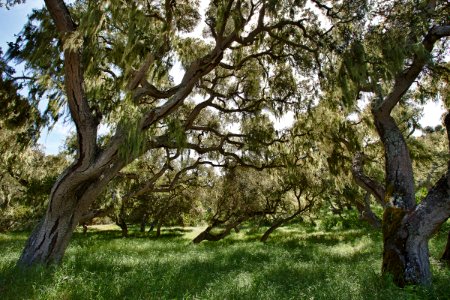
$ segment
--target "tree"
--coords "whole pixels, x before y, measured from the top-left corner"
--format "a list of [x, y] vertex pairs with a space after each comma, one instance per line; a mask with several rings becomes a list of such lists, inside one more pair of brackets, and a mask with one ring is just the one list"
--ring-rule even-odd
[[192, 241], [195, 243], [199, 243], [205, 240], [212, 241], [217, 241], [222, 239], [229, 235], [233, 229], [238, 230], [238, 226], [252, 218], [259, 217], [263, 217], [274, 213], [282, 200], [282, 193], [277, 193], [276, 180], [273, 176], [266, 172], [262, 173], [251, 169], [244, 169], [237, 167], [229, 167], [226, 171], [222, 179], [220, 191], [216, 198], [211, 199], [211, 216], [208, 221], [209, 226]]
[[[274, 110], [296, 100], [301, 82], [294, 77], [293, 67], [303, 66], [294, 72], [306, 76], [316, 72], [315, 64], [319, 62], [317, 41], [327, 33], [319, 26], [317, 16], [305, 7], [305, 3], [296, 1], [212, 1], [206, 15], [206, 40], [183, 37], [182, 32], [191, 32], [200, 20], [197, 1], [135, 1], [129, 2], [113, 1], [107, 5], [100, 2], [76, 1], [69, 9], [62, 0], [45, 0], [48, 11], [36, 11], [15, 44], [10, 47], [10, 57], [25, 61], [35, 80], [30, 81], [31, 93], [36, 97], [48, 96], [49, 108], [55, 111], [66, 103], [77, 132], [77, 156], [72, 165], [66, 169], [53, 186], [46, 215], [31, 235], [19, 260], [19, 265], [48, 264], [60, 262], [75, 227], [94, 201], [122, 168], [147, 151], [172, 144], [184, 144], [187, 131], [206, 132], [220, 139], [222, 143], [215, 148], [222, 153], [229, 147], [234, 150], [241, 144], [234, 141], [243, 137], [219, 133], [209, 126], [198, 126], [194, 122], [205, 108], [213, 108], [225, 113], [260, 114], [265, 106]], [[173, 84], [168, 72], [175, 60], [180, 61], [185, 71], [180, 84]], [[110, 124], [114, 131], [109, 138], [100, 142], [98, 135], [98, 126], [102, 121]], [[210, 91], [220, 92], [197, 104], [186, 99], [195, 93], [203, 95]], [[258, 81], [256, 72], [248, 72], [249, 68], [264, 75], [265, 80]], [[231, 99], [224, 96], [227, 90], [234, 92]], [[314, 86], [310, 80], [303, 85]], [[287, 79], [280, 82], [278, 77]], [[264, 88], [257, 83], [265, 83]]]
[[[450, 197], [449, 193], [450, 175], [448, 170], [435, 183], [420, 203], [416, 204], [413, 165], [408, 145], [397, 119], [392, 115], [395, 108], [410, 105], [407, 100], [418, 99], [428, 99], [440, 94], [439, 87], [443, 88], [440, 95], [448, 107], [448, 87], [442, 79], [448, 76], [448, 69], [443, 62], [443, 50], [446, 46], [445, 38], [450, 35], [450, 27], [445, 9], [447, 5], [433, 1], [418, 3], [406, 1], [399, 1], [390, 3], [381, 3], [375, 8], [384, 22], [370, 26], [364, 37], [360, 39], [356, 38], [351, 42], [350, 49], [344, 57], [340, 73], [341, 97], [352, 104], [361, 92], [370, 92], [372, 117], [379, 137], [384, 149], [385, 163], [384, 186], [367, 177], [359, 176], [360, 183], [363, 187], [383, 196], [385, 204], [383, 219], [383, 227], [384, 247], [382, 272], [393, 276], [395, 283], [401, 286], [408, 284], [428, 284], [431, 280], [430, 266], [428, 254], [428, 241], [433, 234], [450, 215]], [[448, 133], [450, 129], [450, 115], [447, 114], [444, 121]], [[408, 93], [415, 81], [421, 85], [412, 92]]]

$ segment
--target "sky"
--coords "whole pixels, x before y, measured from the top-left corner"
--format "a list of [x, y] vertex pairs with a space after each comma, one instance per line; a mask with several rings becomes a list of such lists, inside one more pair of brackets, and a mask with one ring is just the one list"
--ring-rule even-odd
[[[15, 34], [19, 33], [27, 20], [27, 17], [31, 12], [33, 8], [41, 8], [44, 4], [44, 0], [28, 0], [23, 4], [14, 6], [8, 10], [3, 7], [0, 10], [0, 46], [4, 53], [7, 49], [7, 42], [11, 42], [15, 40]], [[59, 153], [69, 132], [73, 130], [73, 126], [69, 125], [69, 122], [59, 121], [50, 132], [46, 129], [42, 132], [38, 143], [44, 147], [42, 147], [46, 154], [55, 154]], [[21, 72], [22, 68], [17, 65], [16, 71]], [[45, 105], [41, 105], [42, 108]]]
[[[44, 4], [44, 0], [27, 0], [25, 4], [17, 5], [8, 10], [3, 7], [0, 10], [0, 46], [5, 52], [7, 48], [7, 43], [15, 40], [14, 35], [20, 32], [21, 29], [27, 20], [27, 15], [30, 14], [33, 8], [41, 8]], [[42, 147], [46, 154], [56, 154], [61, 150], [65, 140], [69, 133], [74, 130], [74, 126], [67, 120], [61, 120], [49, 131], [44, 129], [38, 142]], [[441, 121], [441, 117], [444, 110], [440, 102], [429, 102], [424, 107], [423, 117], [420, 122], [422, 126], [436, 126], [442, 123]], [[280, 121], [284, 124], [280, 124], [279, 120], [276, 125], [279, 128], [288, 127], [288, 123], [292, 123], [292, 116], [288, 116]], [[20, 66], [16, 68], [20, 71]]]

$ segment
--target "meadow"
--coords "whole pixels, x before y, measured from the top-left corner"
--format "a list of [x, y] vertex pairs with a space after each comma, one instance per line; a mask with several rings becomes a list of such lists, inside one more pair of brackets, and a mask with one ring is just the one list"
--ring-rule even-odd
[[433, 285], [429, 287], [409, 287], [402, 289], [395, 286], [389, 278], [384, 278], [380, 275], [382, 240], [380, 232], [365, 228], [318, 230], [298, 223], [276, 230], [265, 245], [257, 240], [265, 228], [246, 228], [218, 242], [206, 242], [196, 245], [191, 243], [192, 238], [200, 231], [201, 227], [175, 228], [164, 228], [159, 239], [133, 230], [129, 238], [121, 238], [119, 229], [114, 226], [103, 226], [91, 228], [86, 234], [77, 231], [67, 251], [62, 265], [45, 269], [40, 267], [24, 272], [14, 267], [29, 232], [0, 234], [0, 299], [450, 299], [450, 269], [440, 264], [438, 258], [445, 246], [447, 227], [440, 231], [432, 240], [430, 245], [433, 276]]

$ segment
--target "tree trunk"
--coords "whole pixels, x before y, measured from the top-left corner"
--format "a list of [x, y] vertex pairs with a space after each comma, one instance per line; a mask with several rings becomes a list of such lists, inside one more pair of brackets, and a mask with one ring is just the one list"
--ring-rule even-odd
[[120, 227], [121, 229], [122, 237], [128, 237], [128, 227], [124, 219], [120, 217], [119, 218], [116, 222], [116, 225]]
[[143, 233], [145, 232], [145, 230], [147, 219], [148, 218], [147, 214], [144, 214], [141, 220], [140, 227], [140, 232]]
[[428, 241], [432, 236], [448, 218], [450, 214], [450, 172], [447, 171], [431, 190], [422, 202], [413, 209], [407, 211], [401, 208], [395, 207], [389, 207], [385, 209], [383, 220], [383, 232], [384, 242], [383, 263], [382, 268], [383, 274], [391, 274], [396, 284], [400, 286], [420, 284], [431, 284], [431, 275], [429, 258]]
[[265, 243], [270, 235], [272, 233], [284, 223], [284, 219], [281, 219], [272, 224], [270, 228], [266, 231], [260, 239], [261, 242]]
[[216, 225], [213, 221], [213, 225], [209, 226], [202, 232], [196, 237], [194, 238], [193, 243], [197, 244], [200, 243], [205, 240], [212, 241], [218, 241], [224, 238], [230, 234], [231, 230], [237, 228], [237, 226], [249, 218], [245, 216], [237, 218], [234, 222], [232, 222], [226, 225], [225, 229], [221, 232], [217, 234], [213, 234], [210, 232], [217, 224]]
[[156, 237], [159, 238], [161, 234], [161, 232], [162, 222], [158, 222], [157, 226]]
[[93, 202], [105, 188], [107, 184], [117, 173], [123, 166], [123, 162], [118, 161], [116, 156], [109, 164], [104, 164], [100, 167], [91, 169], [78, 162], [76, 162], [66, 170], [53, 186], [49, 198], [49, 204], [45, 215], [35, 228], [27, 241], [23, 251], [17, 263], [18, 267], [28, 267], [35, 264], [47, 265], [60, 263], [69, 242], [76, 227]]
[[382, 274], [389, 274], [393, 276], [394, 283], [401, 287], [407, 284], [428, 284], [431, 279], [430, 268], [428, 254], [428, 240], [424, 237], [415, 236], [409, 232], [406, 220], [407, 216], [404, 210], [393, 207], [389, 207], [385, 209], [383, 217], [383, 243], [384, 247], [382, 269]]
[[150, 225], [150, 227], [148, 231], [148, 233], [152, 232], [154, 228], [156, 221], [153, 221]]
[[448, 233], [447, 243], [443, 254], [442, 255], [440, 260], [443, 262], [445, 262], [449, 267], [450, 265], [450, 230]]
[[[432, 235], [450, 215], [450, 198], [449, 171], [444, 175], [429, 192], [419, 205], [415, 205], [415, 198], [414, 181], [412, 169], [412, 164], [406, 142], [393, 118], [381, 109], [373, 111], [376, 127], [384, 146], [385, 154], [386, 191], [385, 198], [386, 205], [383, 217], [383, 240], [384, 248], [383, 253], [382, 274], [391, 274], [395, 283], [402, 287], [406, 285], [427, 285], [431, 283], [431, 274], [429, 258], [428, 242]], [[447, 131], [450, 129], [450, 119], [447, 115], [446, 122]]]
[[49, 213], [45, 216], [35, 228], [28, 240], [22, 254], [19, 259], [18, 264], [19, 267], [27, 267], [36, 264], [42, 264], [47, 265], [60, 262], [72, 235], [73, 231], [78, 223], [75, 216], [76, 212], [72, 212], [67, 206], [64, 211]]

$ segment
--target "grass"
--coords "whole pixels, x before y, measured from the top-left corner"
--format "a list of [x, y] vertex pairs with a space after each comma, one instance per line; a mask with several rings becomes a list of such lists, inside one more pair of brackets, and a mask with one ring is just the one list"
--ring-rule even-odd
[[380, 233], [366, 229], [315, 231], [296, 224], [276, 231], [265, 245], [257, 241], [263, 230], [244, 230], [219, 242], [206, 242], [194, 246], [190, 241], [202, 228], [165, 228], [160, 239], [155, 239], [136, 232], [131, 232], [131, 238], [121, 238], [118, 229], [99, 227], [85, 235], [76, 232], [61, 266], [48, 269], [36, 268], [24, 274], [13, 268], [28, 233], [0, 234], [0, 299], [7, 299], [450, 299], [450, 271], [436, 261], [445, 244], [446, 232], [442, 232], [430, 242], [434, 284], [427, 288], [419, 287], [397, 288], [389, 280], [380, 276], [381, 254], [381, 238]]

